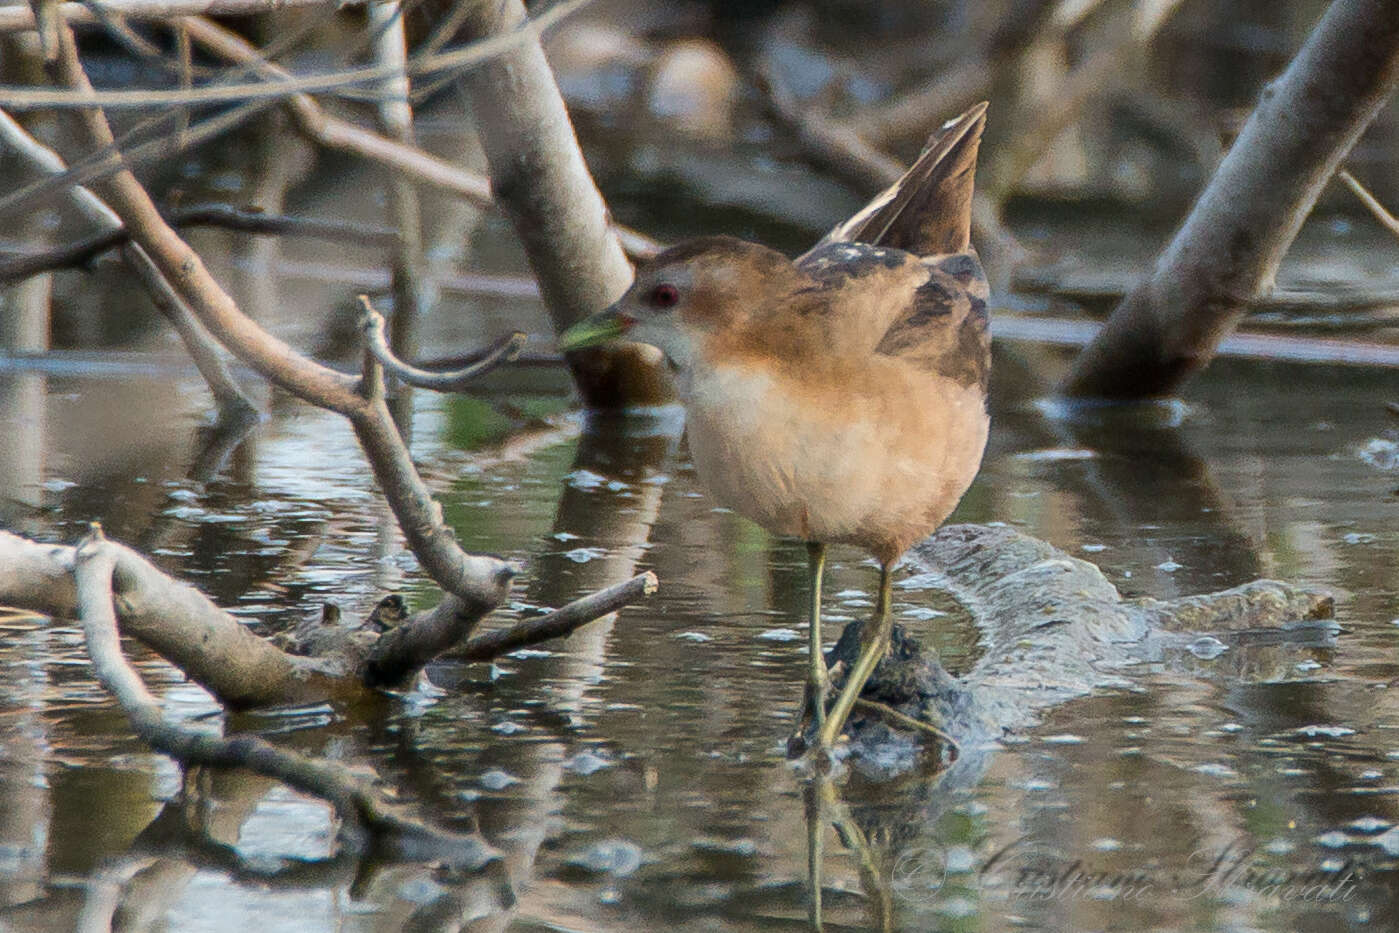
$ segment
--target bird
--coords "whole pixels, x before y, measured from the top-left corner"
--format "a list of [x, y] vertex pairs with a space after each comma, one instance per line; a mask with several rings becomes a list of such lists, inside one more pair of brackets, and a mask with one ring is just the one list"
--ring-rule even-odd
[[[617, 340], [649, 344], [661, 350], [685, 410], [689, 448], [696, 472], [718, 501], [776, 534], [805, 540], [809, 575], [808, 658], [802, 720], [814, 723], [816, 748], [833, 749], [868, 677], [889, 649], [892, 571], [908, 548], [937, 529], [956, 506], [979, 470], [989, 431], [987, 400], [990, 352], [987, 280], [969, 236], [974, 178], [987, 104], [981, 103], [934, 131], [919, 158], [900, 179], [795, 260], [767, 246], [728, 236], [704, 236], [668, 248], [637, 267], [633, 284], [615, 303], [561, 333], [558, 346], [566, 352]], [[881, 568], [874, 617], [860, 624], [860, 654], [828, 712], [829, 675], [821, 641], [821, 590], [827, 546], [851, 544], [869, 551]]]

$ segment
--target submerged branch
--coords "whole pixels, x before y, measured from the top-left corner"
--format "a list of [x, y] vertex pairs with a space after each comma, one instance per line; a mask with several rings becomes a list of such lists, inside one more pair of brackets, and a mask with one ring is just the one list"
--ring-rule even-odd
[[188, 729], [165, 720], [158, 702], [122, 654], [112, 591], [119, 553], [96, 525], [76, 549], [73, 570], [77, 608], [96, 678], [121, 706], [138, 737], [160, 752], [170, 755], [185, 766], [198, 765], [242, 768], [278, 780], [295, 789], [326, 800], [346, 819], [374, 832], [404, 835], [414, 839], [433, 839], [449, 845], [460, 855], [457, 863], [476, 871], [499, 856], [480, 839], [437, 832], [397, 811], [377, 795], [367, 782], [326, 761], [319, 761], [280, 749], [258, 737], [244, 734], [227, 737]]
[[527, 339], [525, 334], [516, 332], [498, 341], [492, 346], [468, 357], [467, 365], [447, 371], [431, 371], [419, 368], [399, 359], [390, 347], [385, 332], [385, 318], [374, 309], [367, 296], [361, 294], [360, 299], [364, 309], [361, 319], [361, 328], [365, 336], [366, 349], [384, 368], [386, 372], [408, 385], [440, 392], [454, 392], [463, 391], [480, 376], [518, 357]]

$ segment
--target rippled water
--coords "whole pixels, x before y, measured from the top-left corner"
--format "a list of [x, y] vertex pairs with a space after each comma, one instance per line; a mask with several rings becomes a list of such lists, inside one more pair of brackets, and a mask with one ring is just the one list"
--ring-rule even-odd
[[[89, 676], [76, 629], [19, 618], [0, 621], [0, 929], [69, 929], [103, 885], [124, 884], [126, 917], [176, 929], [392, 929], [465, 925], [526, 930], [803, 928], [807, 921], [807, 786], [783, 756], [803, 672], [804, 551], [719, 508], [703, 493], [666, 418], [616, 429], [539, 428], [508, 449], [454, 447], [482, 423], [480, 402], [420, 398], [415, 450], [465, 545], [525, 561], [512, 612], [558, 603], [648, 568], [663, 580], [656, 596], [568, 639], [485, 665], [442, 671], [439, 682], [365, 717], [326, 710], [234, 720], [302, 750], [372, 767], [396, 794], [451, 826], [479, 829], [506, 854], [518, 901], [502, 911], [498, 881], [460, 878], [432, 865], [359, 866], [340, 860], [298, 869], [286, 859], [329, 859], [335, 835], [327, 807], [250, 777], [206, 779], [199, 817], [226, 849], [177, 832], [179, 773], [136, 742]], [[1171, 598], [1271, 576], [1333, 588], [1344, 632], [1332, 643], [1186, 654], [1130, 672], [1126, 686], [1051, 710], [1040, 727], [987, 750], [970, 776], [912, 775], [885, 785], [852, 778], [837, 789], [877, 871], [862, 878], [860, 851], [825, 829], [824, 904], [830, 928], [865, 928], [885, 895], [904, 929], [1210, 929], [1384, 927], [1391, 912], [1399, 829], [1399, 708], [1390, 685], [1399, 677], [1399, 472], [1373, 453], [1398, 437], [1382, 403], [1393, 396], [1393, 374], [1219, 362], [1158, 428], [1051, 418], [1034, 401], [1059, 360], [1010, 345], [998, 358], [994, 431], [985, 469], [953, 520], [1006, 522], [1097, 563], [1126, 594]], [[7, 488], [6, 524], [42, 537], [67, 539], [92, 518], [257, 624], [276, 630], [332, 600], [359, 614], [392, 588], [421, 602], [430, 592], [391, 529], [346, 427], [328, 414], [285, 405], [206, 483], [188, 478], [198, 447], [199, 387], [184, 376], [98, 379], [7, 374], [0, 386], [43, 383], [42, 440], [28, 452], [44, 491]], [[938, 645], [953, 670], [971, 665], [980, 635], [949, 597], [906, 575], [895, 597], [900, 620]], [[827, 578], [826, 618], [846, 621], [869, 611], [876, 571], [858, 551], [837, 549]], [[142, 664], [171, 716], [206, 716], [215, 705], [157, 659]]]

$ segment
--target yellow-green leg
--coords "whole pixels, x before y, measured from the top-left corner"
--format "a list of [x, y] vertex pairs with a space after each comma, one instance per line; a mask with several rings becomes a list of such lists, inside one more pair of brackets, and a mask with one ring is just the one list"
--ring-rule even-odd
[[851, 710], [869, 677], [885, 654], [889, 644], [892, 627], [891, 603], [892, 567], [882, 564], [878, 599], [874, 617], [861, 631], [862, 651], [849, 675], [843, 689], [819, 733], [818, 743], [821, 747], [830, 748], [840, 734]]
[[829, 677], [822, 648], [821, 625], [821, 594], [826, 552], [826, 545], [818, 542], [807, 542], [807, 549], [810, 586], [808, 613], [809, 629], [809, 660], [805, 696], [805, 713], [812, 718], [818, 730], [822, 728], [826, 718], [825, 703], [829, 685]]

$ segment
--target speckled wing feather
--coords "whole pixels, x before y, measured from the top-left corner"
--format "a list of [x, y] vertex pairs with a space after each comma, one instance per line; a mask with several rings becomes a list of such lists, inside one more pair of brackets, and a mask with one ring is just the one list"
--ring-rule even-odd
[[857, 242], [899, 249], [921, 256], [967, 252], [970, 247], [970, 221], [974, 176], [979, 143], [985, 123], [986, 103], [977, 104], [935, 132], [918, 159], [899, 181], [885, 190], [854, 216], [832, 230], [806, 255], [832, 243]]
[[897, 316], [875, 348], [875, 352], [905, 360], [925, 371], [945, 377], [965, 386], [979, 386], [983, 393], [987, 388], [990, 363], [989, 316], [987, 310], [988, 285], [983, 270], [973, 254], [962, 253], [943, 257], [927, 257], [923, 261], [929, 272], [928, 280], [915, 290], [907, 307]]

